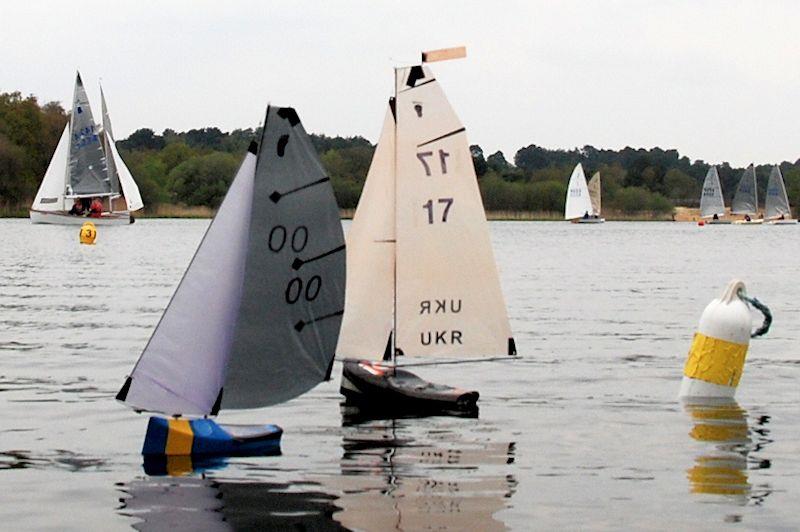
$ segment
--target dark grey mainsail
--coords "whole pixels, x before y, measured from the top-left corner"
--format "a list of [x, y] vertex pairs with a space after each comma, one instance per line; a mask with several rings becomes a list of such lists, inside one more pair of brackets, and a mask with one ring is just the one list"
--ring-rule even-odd
[[757, 214], [758, 207], [756, 174], [752, 163], [744, 172], [740, 180], [733, 200], [731, 212], [734, 214]]
[[345, 267], [344, 238], [337, 205], [330, 182], [294, 109], [270, 107], [267, 112], [255, 175], [252, 212], [242, 298], [222, 399], [222, 408], [249, 408], [279, 403], [307, 391], [329, 375], [344, 307]]
[[76, 79], [70, 125], [69, 176], [67, 183], [67, 196], [79, 195], [83, 196], [102, 195], [108, 195], [111, 190], [99, 128], [94, 121], [88, 99], [79, 72]]
[[344, 236], [332, 187], [293, 108], [269, 108], [257, 158], [254, 142], [153, 335], [116, 398], [133, 408], [171, 415], [215, 415], [220, 408], [251, 408], [280, 403], [306, 391], [328, 377], [334, 356], [344, 304], [345, 274]]

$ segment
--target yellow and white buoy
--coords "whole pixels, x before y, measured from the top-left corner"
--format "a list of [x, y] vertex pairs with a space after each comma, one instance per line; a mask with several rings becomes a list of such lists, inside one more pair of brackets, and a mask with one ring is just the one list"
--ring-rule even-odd
[[703, 312], [686, 361], [679, 397], [718, 397], [733, 398], [741, 377], [751, 335], [752, 319], [748, 305], [739, 295], [745, 291], [744, 283], [739, 280], [734, 280], [729, 283], [721, 297], [712, 301]]
[[95, 226], [92, 222], [88, 221], [81, 226], [79, 235], [79, 239], [81, 244], [94, 245], [97, 235], [97, 231]]

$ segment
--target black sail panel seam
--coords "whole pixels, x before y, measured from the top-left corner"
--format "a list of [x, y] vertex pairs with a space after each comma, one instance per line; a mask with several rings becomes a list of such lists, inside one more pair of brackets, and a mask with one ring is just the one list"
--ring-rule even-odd
[[457, 134], [465, 131], [465, 127], [453, 131], [441, 136], [417, 145], [417, 147], [422, 147], [432, 143]]

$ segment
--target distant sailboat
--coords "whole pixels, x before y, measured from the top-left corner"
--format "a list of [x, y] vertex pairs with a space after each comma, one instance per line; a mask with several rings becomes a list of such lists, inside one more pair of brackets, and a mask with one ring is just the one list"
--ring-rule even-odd
[[570, 178], [567, 190], [565, 208], [565, 220], [570, 220], [579, 223], [601, 223], [605, 221], [600, 215], [600, 180], [599, 173], [595, 173], [592, 179], [593, 184], [594, 194], [590, 189], [585, 177], [581, 163], [578, 163], [574, 169]]
[[744, 172], [739, 182], [732, 204], [731, 213], [745, 216], [744, 220], [736, 220], [734, 224], [744, 225], [757, 224], [761, 224], [763, 220], [750, 218], [758, 214], [758, 199], [756, 173], [752, 163]]
[[766, 193], [765, 210], [766, 223], [770, 225], [785, 225], [798, 223], [798, 219], [791, 219], [791, 210], [783, 178], [779, 166], [775, 165], [772, 170], [769, 179]]
[[[383, 127], [367, 178], [348, 236], [348, 293], [337, 355], [351, 358], [344, 360], [341, 390], [348, 403], [384, 411], [475, 412], [479, 392], [428, 383], [397, 365], [407, 358], [455, 357], [459, 359], [513, 355], [517, 354], [498, 277], [484, 211], [465, 130], [429, 67], [422, 65], [395, 69], [395, 97], [390, 99]], [[464, 56], [463, 48], [423, 54], [423, 63], [433, 57]]]
[[703, 184], [700, 202], [700, 214], [701, 218], [713, 218], [706, 223], [715, 224], [726, 224], [731, 222], [726, 220], [720, 220], [718, 216], [724, 216], [726, 212], [718, 173], [715, 166], [711, 166], [708, 171]]
[[[116, 149], [104, 96], [102, 98], [102, 127], [95, 123], [83, 83], [78, 72], [76, 79], [70, 119], [63, 132], [30, 210], [31, 223], [69, 224], [80, 225], [86, 221], [83, 213], [87, 214], [93, 198], [99, 198], [102, 203], [102, 211], [92, 217], [92, 222], [98, 225], [128, 224], [132, 222], [131, 212], [141, 209], [143, 205], [138, 188], [127, 167]], [[75, 214], [74, 205], [80, 210], [82, 214]]]
[[220, 409], [256, 408], [284, 402], [311, 389], [330, 375], [344, 304], [345, 268], [344, 237], [331, 184], [294, 109], [268, 107], [259, 150], [253, 142], [218, 211], [142, 355], [116, 398], [135, 410], [159, 413], [176, 419], [151, 418], [142, 454], [212, 454], [269, 453], [278, 445], [282, 430], [274, 425], [224, 426], [208, 419], [183, 420], [179, 418], [216, 415]]

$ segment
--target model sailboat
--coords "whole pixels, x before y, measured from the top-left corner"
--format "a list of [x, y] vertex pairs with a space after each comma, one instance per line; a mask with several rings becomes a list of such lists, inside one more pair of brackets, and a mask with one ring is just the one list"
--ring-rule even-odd
[[760, 224], [764, 220], [751, 218], [751, 215], [756, 217], [758, 210], [758, 199], [756, 175], [754, 167], [751, 163], [744, 172], [739, 182], [732, 204], [731, 213], [745, 216], [744, 220], [738, 220], [733, 223], [741, 225]]
[[[419, 65], [395, 69], [395, 97], [390, 100], [382, 130], [348, 237], [348, 295], [337, 355], [350, 358], [344, 361], [341, 391], [349, 403], [389, 410], [440, 411], [473, 411], [479, 393], [430, 383], [397, 366], [408, 358], [490, 357], [516, 354], [465, 130], [428, 66]], [[462, 48], [425, 53], [422, 61], [465, 56]]]
[[798, 224], [797, 219], [791, 219], [791, 210], [783, 178], [779, 166], [775, 165], [772, 170], [769, 179], [766, 193], [765, 210], [765, 216], [769, 225], [779, 225]]
[[711, 166], [708, 171], [703, 183], [700, 201], [700, 214], [701, 218], [712, 218], [706, 223], [715, 224], [719, 224], [730, 223], [730, 221], [719, 220], [719, 216], [724, 216], [726, 212], [718, 172], [715, 166]]
[[116, 398], [135, 410], [159, 413], [176, 419], [151, 418], [143, 454], [230, 454], [267, 452], [277, 445], [282, 431], [273, 425], [236, 426], [220, 425], [206, 418], [187, 421], [178, 418], [216, 415], [220, 409], [256, 408], [284, 402], [307, 391], [330, 375], [344, 304], [345, 270], [344, 238], [333, 190], [308, 136], [293, 109], [269, 107], [259, 150], [253, 143], [151, 339]]
[[30, 210], [30, 218], [33, 223], [72, 224], [80, 225], [86, 221], [84, 216], [89, 214], [91, 202], [96, 199], [98, 207], [92, 215], [92, 222], [98, 225], [128, 224], [134, 220], [129, 214], [144, 207], [138, 188], [116, 148], [104, 96], [102, 96], [102, 126], [95, 123], [89, 101], [79, 73], [77, 73], [70, 119], [63, 132]]
[[[600, 215], [600, 182], [599, 173], [595, 173], [592, 179], [591, 188], [587, 183], [581, 163], [578, 163], [574, 169], [571, 175], [567, 190], [565, 206], [565, 220], [570, 220], [576, 223], [601, 223], [605, 221]], [[591, 189], [595, 189], [593, 194]]]

